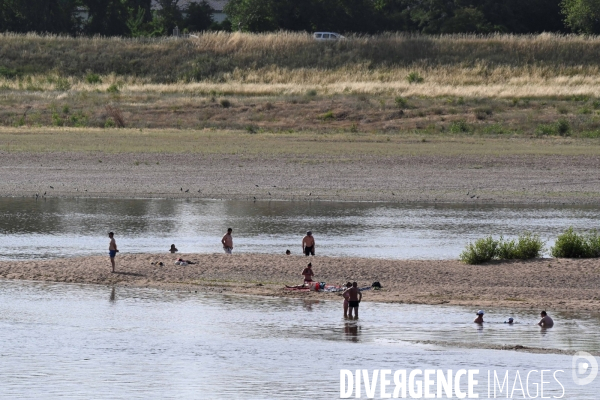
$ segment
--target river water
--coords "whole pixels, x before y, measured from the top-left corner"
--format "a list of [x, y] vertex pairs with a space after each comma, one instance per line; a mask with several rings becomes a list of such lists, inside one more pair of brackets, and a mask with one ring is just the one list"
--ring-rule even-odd
[[[340, 302], [201, 294], [129, 288], [5, 281], [0, 281], [0, 399], [59, 399], [274, 399], [339, 398], [341, 370], [366, 370], [372, 376], [375, 370], [478, 370], [475, 392], [482, 398], [493, 398], [493, 391], [488, 395], [489, 374], [508, 379], [502, 395], [498, 385], [496, 398], [508, 398], [508, 386], [514, 398], [532, 398], [544, 383], [544, 398], [595, 399], [600, 388], [600, 378], [585, 386], [575, 384], [573, 355], [577, 350], [597, 354], [600, 348], [600, 316], [552, 313], [557, 325], [546, 332], [535, 325], [537, 314], [498, 309], [488, 310], [483, 328], [472, 323], [473, 310], [458, 307], [362, 303], [360, 321], [343, 320]], [[301, 238], [308, 228], [313, 231], [317, 241], [317, 255], [412, 259], [455, 259], [468, 241], [491, 234], [513, 237], [526, 229], [540, 234], [551, 245], [554, 238], [570, 225], [579, 231], [597, 228], [599, 207], [566, 207], [303, 202], [249, 202], [245, 201], [62, 199], [0, 198], [0, 259], [8, 260], [106, 254], [106, 232], [114, 230], [122, 253], [165, 252], [172, 242], [183, 252], [221, 252], [219, 240], [227, 227], [233, 227], [236, 252], [283, 253], [287, 248], [299, 254]], [[538, 354], [498, 349], [517, 345], [551, 350]], [[518, 322], [512, 326], [502, 323], [511, 315]], [[466, 391], [466, 379], [458, 384]]]
[[580, 230], [598, 229], [600, 208], [580, 206], [530, 206], [369, 203], [345, 202], [270, 202], [152, 199], [117, 200], [103, 199], [64, 199], [0, 198], [0, 232], [3, 236], [0, 246], [0, 260], [96, 255], [105, 253], [107, 231], [114, 231], [122, 253], [165, 252], [173, 242], [181, 252], [194, 253], [221, 252], [220, 239], [228, 227], [233, 227], [236, 252], [270, 253], [281, 254], [288, 248], [294, 253], [301, 253], [301, 239], [307, 230], [312, 230], [317, 242], [317, 254], [331, 256], [353, 256], [401, 259], [456, 259], [468, 242], [491, 234], [511, 238], [526, 230], [540, 234], [550, 247], [556, 236], [570, 226]]
[[[479, 369], [475, 391], [482, 398], [488, 398], [487, 376], [497, 374], [501, 382], [508, 371], [508, 383], [502, 396], [497, 386], [497, 398], [506, 398], [508, 386], [513, 391], [518, 370], [525, 389], [533, 396], [541, 381], [540, 370], [546, 370], [544, 396], [572, 399], [595, 399], [600, 388], [600, 377], [589, 385], [577, 386], [572, 379], [572, 356], [559, 354], [537, 354], [480, 348], [492, 345], [522, 345], [539, 348], [597, 351], [600, 347], [600, 319], [596, 316], [553, 314], [557, 326], [545, 332], [535, 325], [537, 317], [531, 314], [509, 314], [501, 309], [486, 313], [487, 323], [481, 329], [472, 323], [472, 310], [456, 307], [401, 305], [362, 303], [360, 320], [350, 321], [342, 319], [340, 302], [204, 294], [102, 286], [0, 281], [0, 398], [36, 399], [40, 398], [99, 399], [289, 399], [338, 398], [340, 394], [340, 370], [372, 370]], [[502, 322], [510, 315], [518, 322], [511, 327]], [[518, 386], [513, 398], [525, 398]], [[530, 379], [526, 384], [525, 377], [531, 369]], [[466, 391], [466, 380], [460, 386]]]

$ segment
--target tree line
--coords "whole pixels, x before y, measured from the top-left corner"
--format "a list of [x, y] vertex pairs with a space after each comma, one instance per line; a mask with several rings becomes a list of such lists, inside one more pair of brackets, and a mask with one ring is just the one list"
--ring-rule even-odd
[[158, 7], [152, 7], [152, 0], [0, 0], [0, 32], [27, 32], [141, 37], [168, 35], [176, 25], [183, 31], [226, 30], [239, 30], [249, 32], [265, 32], [281, 30], [296, 31], [328, 31], [360, 33], [377, 33], [387, 31], [403, 31], [430, 34], [468, 33], [512, 33], [571, 32], [593, 34], [600, 33], [600, 0], [346, 0], [230, 0], [224, 9], [229, 19], [219, 24], [212, 20], [212, 8], [204, 1], [156, 0]]

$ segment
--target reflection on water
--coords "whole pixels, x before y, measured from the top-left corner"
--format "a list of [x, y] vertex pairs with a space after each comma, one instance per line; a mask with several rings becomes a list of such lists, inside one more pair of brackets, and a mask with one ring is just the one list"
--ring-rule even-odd
[[314, 232], [317, 242], [317, 255], [412, 259], [452, 259], [457, 257], [468, 241], [490, 234], [513, 237], [526, 229], [541, 234], [543, 239], [552, 240], [567, 227], [572, 226], [576, 229], [592, 229], [597, 227], [598, 207], [569, 207], [454, 205], [330, 202], [266, 202], [175, 200], [49, 199], [43, 202], [32, 199], [0, 198], [0, 234], [5, 235], [0, 245], [0, 259], [20, 259], [105, 254], [107, 246], [106, 233], [114, 230], [121, 253], [167, 252], [173, 242], [181, 252], [192, 253], [222, 252], [220, 240], [227, 227], [234, 227], [235, 252], [284, 254], [286, 249], [291, 249], [293, 254], [301, 254], [301, 237], [309, 228]]
[[[0, 398], [49, 398], [68, 397], [74, 399], [104, 398], [117, 399], [178, 398], [239, 398], [260, 399], [283, 398], [333, 398], [339, 396], [339, 369], [480, 369], [481, 386], [480, 399], [486, 393], [483, 379], [490, 369], [498, 372], [537, 369], [564, 370], [565, 399], [594, 399], [600, 385], [576, 386], [571, 379], [571, 356], [477, 349], [490, 344], [521, 345], [569, 350], [597, 350], [600, 346], [600, 319], [584, 315], [574, 319], [566, 315], [550, 313], [558, 323], [543, 335], [535, 324], [538, 316], [523, 312], [513, 315], [519, 323], [512, 326], [504, 323], [508, 310], [490, 310], [482, 331], [472, 324], [472, 310], [456, 307], [417, 306], [361, 303], [361, 320], [351, 321], [342, 319], [341, 302], [322, 301], [309, 303], [296, 299], [258, 298], [94, 286], [0, 281], [0, 380]], [[560, 387], [551, 387], [545, 396], [560, 396]], [[416, 344], [427, 341], [445, 346]]]

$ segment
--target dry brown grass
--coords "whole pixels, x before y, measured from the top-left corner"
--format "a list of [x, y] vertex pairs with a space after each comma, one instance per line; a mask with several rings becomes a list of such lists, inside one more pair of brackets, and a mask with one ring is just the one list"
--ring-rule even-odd
[[[355, 37], [338, 43], [316, 43], [309, 35], [297, 33], [256, 34], [226, 33], [203, 33], [196, 39], [182, 40], [168, 39], [77, 38], [28, 35], [0, 35], [0, 65], [17, 73], [19, 77], [0, 79], [0, 88], [5, 90], [54, 91], [104, 91], [112, 84], [119, 84], [123, 93], [224, 93], [230, 95], [275, 95], [298, 94], [314, 89], [321, 94], [362, 93], [413, 96], [511, 97], [571, 96], [576, 95], [599, 96], [600, 38], [569, 35], [493, 35], [489, 36], [453, 35], [435, 37], [400, 34]], [[102, 85], [86, 84], [85, 75], [91, 71], [101, 75]], [[424, 77], [423, 84], [410, 84], [405, 77], [414, 70]]]

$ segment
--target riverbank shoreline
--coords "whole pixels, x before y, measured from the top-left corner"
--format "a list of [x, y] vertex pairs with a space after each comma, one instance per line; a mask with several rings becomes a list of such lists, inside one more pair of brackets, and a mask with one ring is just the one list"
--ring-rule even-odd
[[[365, 291], [364, 300], [369, 302], [467, 306], [476, 310], [482, 308], [529, 309], [536, 314], [543, 309], [557, 311], [597, 312], [600, 301], [600, 259], [542, 259], [527, 261], [496, 262], [476, 266], [466, 265], [454, 260], [393, 260], [341, 257], [312, 257], [258, 254], [180, 254], [121, 254], [117, 256], [117, 273], [111, 273], [108, 256], [94, 256], [46, 260], [0, 261], [0, 279], [7, 279], [107, 285], [193, 291], [208, 293], [226, 293], [295, 298], [341, 300], [341, 293], [293, 291], [285, 289], [285, 285], [296, 285], [302, 283], [300, 272], [308, 261], [312, 262], [316, 280], [332, 284], [341, 284], [347, 281], [357, 281], [360, 287], [369, 286], [376, 281], [380, 282], [384, 289]], [[196, 262], [182, 267], [174, 263], [178, 257]]]

